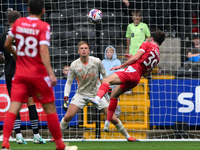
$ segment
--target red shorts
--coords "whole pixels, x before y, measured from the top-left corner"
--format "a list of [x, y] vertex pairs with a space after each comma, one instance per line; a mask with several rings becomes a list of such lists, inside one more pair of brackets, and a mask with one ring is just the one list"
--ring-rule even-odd
[[28, 99], [28, 98], [31, 94], [35, 102], [46, 103], [50, 103], [55, 101], [55, 99], [52, 87], [50, 82], [50, 78], [48, 76], [46, 77], [40, 77], [34, 78], [19, 76], [14, 76], [13, 80], [12, 78], [11, 96], [11, 101], [15, 101], [25, 103], [27, 103]]
[[138, 85], [139, 82], [141, 78], [140, 74], [133, 68], [130, 65], [129, 67], [124, 69], [125, 70], [114, 72], [117, 74], [121, 81], [120, 87], [123, 92], [125, 92], [130, 89], [133, 88]]

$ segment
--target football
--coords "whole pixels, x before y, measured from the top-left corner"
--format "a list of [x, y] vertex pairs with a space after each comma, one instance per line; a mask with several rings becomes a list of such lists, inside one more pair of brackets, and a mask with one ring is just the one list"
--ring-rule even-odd
[[89, 21], [95, 24], [100, 23], [102, 19], [103, 15], [101, 11], [97, 9], [94, 9], [90, 10], [87, 16]]

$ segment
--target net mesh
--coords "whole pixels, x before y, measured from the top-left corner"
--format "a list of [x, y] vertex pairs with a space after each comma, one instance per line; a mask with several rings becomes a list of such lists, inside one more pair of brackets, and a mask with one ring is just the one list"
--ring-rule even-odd
[[[139, 85], [120, 96], [119, 107], [119, 118], [122, 122], [130, 135], [140, 139], [182, 139], [199, 138], [199, 134], [198, 130], [200, 126], [199, 107], [199, 68], [198, 61], [194, 64], [189, 63], [186, 67], [184, 62], [188, 60], [188, 51], [194, 47], [192, 39], [192, 33], [199, 32], [200, 15], [199, 12], [199, 0], [186, 1], [182, 0], [146, 0], [140, 1], [138, 0], [130, 1], [127, 7], [123, 1], [115, 0], [111, 1], [75, 0], [45, 0], [45, 13], [41, 19], [51, 24], [51, 45], [49, 48], [52, 66], [56, 76], [59, 80], [57, 85], [54, 89], [58, 114], [60, 120], [66, 114], [62, 108], [64, 93], [63, 91], [66, 81], [62, 72], [64, 63], [70, 63], [79, 57], [77, 46], [78, 42], [83, 41], [87, 41], [90, 45], [91, 55], [103, 59], [105, 49], [109, 44], [116, 48], [118, 58], [123, 63], [125, 60], [124, 55], [127, 49], [126, 36], [126, 31], [128, 24], [132, 23], [131, 11], [136, 9], [141, 10], [142, 19], [141, 21], [147, 24], [150, 30], [151, 34], [157, 30], [165, 31], [167, 36], [165, 41], [160, 48], [161, 58], [159, 64], [147, 79], [141, 79]], [[112, 124], [109, 133], [102, 132], [105, 119], [105, 115], [96, 110], [92, 105], [88, 105], [74, 117], [64, 135], [65, 139], [126, 139]], [[27, 9], [27, 0], [3, 0], [0, 4], [0, 33], [7, 31], [9, 25], [7, 22], [6, 12], [7, 8], [12, 8], [21, 12], [22, 16], [28, 16]], [[3, 125], [3, 120], [5, 116], [5, 109], [10, 100], [3, 95], [6, 91], [4, 77], [4, 66], [0, 65], [1, 78], [0, 97], [1, 107], [0, 111], [1, 125]], [[29, 121], [27, 105], [21, 112], [22, 120], [22, 132], [25, 138], [29, 138], [32, 132]], [[46, 123], [44, 111], [41, 109], [41, 105], [37, 104], [39, 115], [41, 135], [46, 138], [52, 138], [48, 130]], [[86, 16], [92, 8], [100, 9], [103, 14], [103, 19], [101, 23], [95, 24], [89, 23]], [[76, 91], [77, 83], [74, 79], [71, 92], [70, 99]], [[30, 133], [25, 131], [30, 130]]]

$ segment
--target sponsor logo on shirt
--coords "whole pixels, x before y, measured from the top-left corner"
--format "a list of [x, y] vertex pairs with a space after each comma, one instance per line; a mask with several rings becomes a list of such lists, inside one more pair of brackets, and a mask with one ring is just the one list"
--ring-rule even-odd
[[95, 76], [95, 72], [94, 74], [90, 73], [88, 74], [80, 76], [84, 79], [91, 79]]
[[128, 67], [125, 72], [136, 72], [136, 71], [132, 66], [128, 66]]
[[39, 100], [43, 99], [43, 98], [40, 93], [37, 93], [36, 95]]

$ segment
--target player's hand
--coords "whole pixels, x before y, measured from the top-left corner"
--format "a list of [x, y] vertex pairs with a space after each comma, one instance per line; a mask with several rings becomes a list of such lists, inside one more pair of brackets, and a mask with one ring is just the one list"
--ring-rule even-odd
[[68, 106], [69, 102], [69, 101], [67, 96], [64, 96], [64, 99], [63, 108], [66, 112], [68, 108], [67, 104]]
[[121, 64], [120, 66], [112, 67], [110, 70], [110, 71], [115, 70], [121, 69]]
[[127, 60], [131, 58], [133, 55], [131, 54], [124, 54], [124, 55]]
[[130, 5], [128, 0], [123, 0], [123, 1], [127, 7]]
[[57, 79], [54, 74], [50, 75], [49, 76], [51, 81], [51, 85], [54, 86], [57, 84]]

